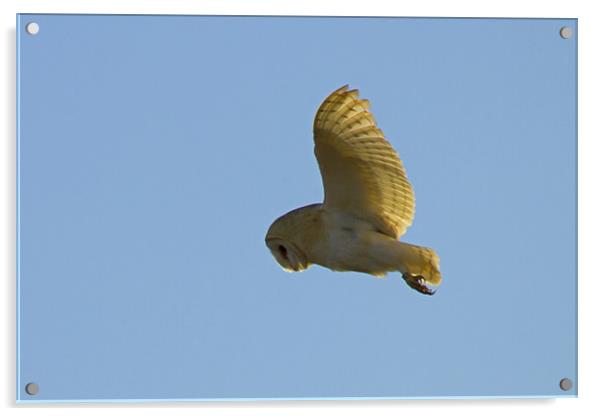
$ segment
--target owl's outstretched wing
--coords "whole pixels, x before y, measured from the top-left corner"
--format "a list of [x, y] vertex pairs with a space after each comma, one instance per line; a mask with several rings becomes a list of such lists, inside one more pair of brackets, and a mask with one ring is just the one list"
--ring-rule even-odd
[[350, 90], [346, 85], [328, 96], [318, 110], [314, 122], [315, 154], [319, 163], [324, 189], [324, 207], [342, 210], [353, 214], [370, 222], [381, 232], [397, 239], [403, 234], [413, 221], [415, 209], [414, 193], [399, 157], [376, 124], [372, 115], [369, 111], [369, 101], [358, 99], [358, 90]]

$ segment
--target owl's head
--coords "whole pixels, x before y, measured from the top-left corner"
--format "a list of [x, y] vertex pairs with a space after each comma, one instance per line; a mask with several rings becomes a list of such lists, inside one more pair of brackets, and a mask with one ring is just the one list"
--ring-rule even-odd
[[305, 241], [304, 237], [311, 225], [312, 218], [315, 216], [318, 204], [308, 206], [294, 210], [276, 219], [270, 226], [266, 235], [265, 240], [267, 246], [278, 263], [285, 271], [290, 272], [302, 271], [308, 268], [310, 264], [305, 254], [302, 249]]

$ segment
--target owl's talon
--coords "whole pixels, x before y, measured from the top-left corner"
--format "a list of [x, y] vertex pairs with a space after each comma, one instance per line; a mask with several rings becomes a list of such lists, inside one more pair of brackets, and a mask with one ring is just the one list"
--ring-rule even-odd
[[405, 273], [401, 275], [403, 278], [410, 287], [419, 292], [426, 295], [433, 295], [437, 291], [428, 287], [423, 276], [411, 274], [412, 273]]

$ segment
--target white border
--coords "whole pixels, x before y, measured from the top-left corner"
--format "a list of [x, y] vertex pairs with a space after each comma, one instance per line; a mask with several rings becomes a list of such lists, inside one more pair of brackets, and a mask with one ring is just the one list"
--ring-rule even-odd
[[[50, 414], [106, 414], [106, 408], [119, 408], [124, 414], [196, 414], [200, 413], [260, 415], [285, 413], [290, 414], [331, 414], [339, 411], [349, 415], [369, 413], [397, 415], [404, 411], [423, 414], [500, 414], [516, 411], [525, 411], [535, 415], [591, 414], [602, 408], [602, 399], [598, 392], [600, 365], [601, 338], [599, 324], [602, 274], [596, 260], [599, 244], [596, 237], [601, 233], [599, 214], [602, 210], [600, 159], [602, 92], [600, 81], [602, 70], [599, 42], [602, 38], [601, 15], [594, 1], [544, 1], [512, 0], [493, 2], [458, 0], [395, 2], [382, 0], [358, 1], [193, 1], [126, 0], [52, 1], [3, 0], [0, 4], [3, 40], [2, 45], [2, 77], [4, 98], [0, 103], [3, 129], [0, 190], [3, 200], [0, 226], [3, 237], [0, 241], [0, 263], [3, 267], [1, 310], [2, 350], [0, 389], [4, 414], [39, 412]], [[108, 405], [71, 404], [15, 405], [15, 164], [15, 16], [17, 12], [26, 13], [188, 14], [320, 15], [375, 16], [524, 17], [579, 18], [579, 395], [580, 399], [556, 399], [432, 400], [316, 402], [277, 402], [112, 404]]]

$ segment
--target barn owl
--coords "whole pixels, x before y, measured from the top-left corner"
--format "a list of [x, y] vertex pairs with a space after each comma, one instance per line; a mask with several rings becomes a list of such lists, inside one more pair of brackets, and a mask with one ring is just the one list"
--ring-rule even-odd
[[324, 191], [324, 202], [298, 208], [276, 219], [269, 228], [264, 241], [278, 263], [285, 271], [300, 272], [315, 264], [337, 271], [354, 271], [382, 277], [388, 272], [399, 271], [408, 285], [423, 294], [432, 295], [435, 291], [430, 287], [440, 284], [439, 258], [433, 249], [405, 243], [398, 240], [413, 222], [415, 207], [414, 192], [398, 155], [377, 126], [369, 108], [368, 100], [358, 99], [358, 90], [350, 90], [346, 84], [328, 96], [320, 106], [314, 120], [314, 151], [321, 173]]

